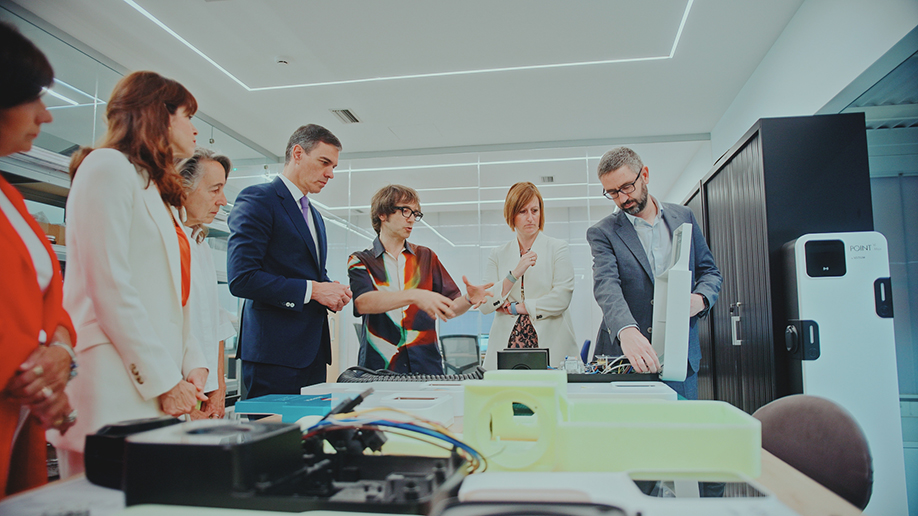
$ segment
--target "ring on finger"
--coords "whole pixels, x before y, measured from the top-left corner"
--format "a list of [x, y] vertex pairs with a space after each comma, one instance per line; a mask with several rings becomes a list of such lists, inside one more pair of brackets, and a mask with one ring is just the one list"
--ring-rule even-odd
[[32, 369], [32, 373], [37, 377], [43, 376], [44, 372], [43, 366], [42, 368], [41, 364], [37, 365]]
[[45, 386], [40, 391], [44, 399], [48, 399], [53, 395], [53, 391], [49, 386]]
[[77, 411], [78, 410], [74, 409], [64, 418], [64, 421], [68, 423], [73, 423], [76, 421], [77, 417]]
[[62, 418], [58, 418], [53, 422], [53, 426], [56, 427], [58, 427], [62, 425], [64, 421], [64, 419]]

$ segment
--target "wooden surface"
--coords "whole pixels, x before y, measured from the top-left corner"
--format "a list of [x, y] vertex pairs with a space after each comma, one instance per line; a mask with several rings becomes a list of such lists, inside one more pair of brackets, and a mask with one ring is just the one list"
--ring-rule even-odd
[[762, 454], [762, 474], [755, 480], [770, 491], [783, 503], [802, 516], [840, 516], [859, 515], [863, 514], [859, 509], [823, 486], [763, 449]]

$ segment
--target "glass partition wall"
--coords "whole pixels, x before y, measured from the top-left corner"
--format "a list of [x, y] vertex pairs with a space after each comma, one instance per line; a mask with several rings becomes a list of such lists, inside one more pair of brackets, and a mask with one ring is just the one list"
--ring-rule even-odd
[[[105, 133], [105, 107], [112, 90], [124, 73], [119, 67], [92, 56], [32, 22], [5, 8], [0, 6], [0, 20], [13, 24], [47, 56], [55, 72], [55, 83], [43, 98], [54, 121], [44, 125], [27, 159], [27, 167], [22, 166], [22, 154], [0, 159], [0, 171], [23, 192], [31, 214], [52, 224], [64, 224], [64, 209], [69, 181], [67, 170], [68, 157], [80, 147], [92, 145]], [[276, 163], [276, 156], [269, 156], [223, 131], [203, 113], [198, 112], [193, 123], [199, 131], [198, 144], [230, 157], [234, 164], [263, 166]], [[238, 301], [230, 294], [226, 281], [225, 253], [227, 233], [224, 211], [212, 225], [208, 240], [214, 250], [221, 305], [236, 318], [238, 311]], [[55, 247], [66, 274], [66, 246]], [[227, 355], [233, 357], [235, 350], [235, 338], [226, 343]], [[236, 384], [231, 377], [228, 387], [231, 393]], [[235, 374], [230, 360], [228, 373], [232, 378]]]
[[[346, 262], [351, 253], [369, 247], [375, 237], [370, 221], [369, 206], [372, 195], [385, 184], [405, 184], [419, 191], [424, 218], [415, 227], [410, 241], [433, 248], [460, 288], [463, 274], [474, 283], [482, 282], [490, 251], [516, 237], [503, 219], [503, 201], [510, 186], [519, 181], [530, 181], [538, 186], [545, 201], [545, 234], [569, 242], [575, 277], [575, 289], [570, 308], [578, 344], [594, 339], [602, 317], [592, 295], [592, 259], [585, 235], [588, 228], [613, 211], [614, 204], [602, 197], [596, 170], [601, 155], [617, 144], [537, 148], [522, 143], [509, 150], [450, 153], [406, 152], [404, 156], [367, 157], [368, 153], [348, 157], [347, 138], [348, 128], [335, 121], [316, 120], [336, 133], [346, 145], [333, 180], [311, 199], [324, 215], [328, 232], [328, 274], [334, 281], [347, 282]], [[92, 145], [104, 132], [104, 104], [123, 71], [116, 65], [96, 58], [1, 6], [0, 18], [15, 24], [48, 55], [58, 77], [51, 94], [45, 97], [55, 121], [44, 126], [35, 146], [63, 156], [57, 165], [66, 180], [65, 157], [82, 145]], [[273, 180], [283, 169], [282, 159], [221, 129], [219, 122], [200, 112], [195, 116], [199, 144], [229, 156], [235, 164], [226, 189], [231, 211], [236, 194], [248, 185]], [[648, 161], [677, 174], [699, 149], [700, 142], [641, 143], [631, 146]], [[353, 305], [346, 306], [336, 327], [340, 358], [337, 371], [356, 364], [358, 348]], [[225, 255], [227, 232], [224, 215], [214, 223], [209, 242], [215, 252], [223, 306], [235, 315], [239, 303], [226, 288]], [[471, 311], [461, 317], [441, 324], [440, 334], [478, 334], [483, 348], [489, 344], [487, 337], [493, 317]], [[62, 221], [64, 192], [56, 215]], [[6, 175], [10, 172], [1, 158], [0, 167]], [[663, 198], [657, 182], [654, 193]]]
[[[415, 225], [410, 241], [433, 249], [462, 290], [462, 275], [475, 284], [482, 282], [491, 250], [515, 238], [503, 217], [503, 203], [510, 186], [519, 181], [531, 181], [539, 187], [545, 202], [545, 234], [568, 241], [574, 266], [575, 288], [570, 309], [578, 343], [594, 339], [601, 317], [592, 294], [592, 259], [585, 235], [588, 227], [612, 212], [613, 204], [602, 197], [595, 171], [600, 157], [608, 148], [572, 148], [350, 159], [343, 153], [334, 177], [313, 201], [325, 216], [328, 233], [328, 270], [330, 279], [347, 282], [346, 262], [351, 253], [369, 247], [375, 237], [370, 218], [370, 200], [378, 189], [388, 184], [403, 184], [418, 190], [424, 218]], [[478, 334], [484, 351], [493, 316], [484, 316], [477, 311], [471, 311], [461, 317], [440, 324], [440, 334]], [[356, 363], [358, 346], [354, 323], [360, 323], [350, 304], [341, 315], [342, 368]], [[230, 178], [231, 190], [237, 191], [250, 182], [269, 180], [283, 168], [279, 165], [266, 167], [251, 166]]]

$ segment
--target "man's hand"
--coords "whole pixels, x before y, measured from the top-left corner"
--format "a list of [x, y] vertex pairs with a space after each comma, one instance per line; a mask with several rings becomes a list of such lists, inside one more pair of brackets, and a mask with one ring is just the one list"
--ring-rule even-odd
[[190, 413], [196, 406], [197, 401], [206, 401], [207, 397], [193, 384], [182, 379], [178, 384], [168, 391], [160, 395], [159, 399], [163, 412], [171, 416], [177, 417], [184, 414]]
[[702, 295], [693, 292], [690, 296], [690, 317], [693, 317], [699, 313], [705, 308], [704, 299]]
[[336, 281], [332, 282], [322, 282], [314, 281], [312, 285], [311, 299], [316, 301], [334, 311], [339, 311], [352, 299], [352, 293], [349, 287]]
[[463, 276], [463, 280], [466, 286], [467, 294], [472, 304], [472, 307], [477, 307], [484, 302], [487, 297], [492, 297], [493, 294], [487, 290], [493, 286], [493, 282], [483, 285], [475, 286], [470, 284], [470, 283], [466, 276]]
[[522, 255], [518, 264], [512, 272], [512, 275], [518, 279], [523, 276], [523, 275], [527, 269], [535, 264], [537, 260], [537, 254], [533, 251], [530, 250]]
[[636, 327], [629, 327], [622, 330], [619, 335], [622, 351], [636, 371], [639, 373], [654, 373], [660, 371], [660, 362], [651, 344], [641, 333]]
[[412, 304], [416, 305], [434, 319], [438, 318], [445, 321], [456, 316], [451, 308], [452, 300], [445, 296], [436, 292], [420, 289], [413, 289], [414, 299]]

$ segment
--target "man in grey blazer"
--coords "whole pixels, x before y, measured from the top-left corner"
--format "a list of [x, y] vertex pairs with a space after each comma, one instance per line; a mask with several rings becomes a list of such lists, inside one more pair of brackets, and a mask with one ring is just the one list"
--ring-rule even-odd
[[606, 217], [588, 230], [587, 235], [593, 257], [594, 297], [602, 310], [603, 318], [597, 338], [596, 354], [625, 355], [636, 371], [642, 373], [660, 371], [660, 362], [650, 343], [654, 287], [654, 277], [669, 268], [672, 251], [672, 231], [687, 222], [693, 224], [690, 266], [693, 276], [687, 376], [685, 382], [665, 382], [686, 399], [697, 399], [697, 374], [701, 357], [697, 326], [698, 319], [706, 314], [716, 300], [722, 284], [722, 278], [693, 213], [686, 207], [658, 201], [648, 194], [649, 170], [634, 151], [624, 146], [608, 151], [601, 159], [598, 168], [598, 175], [606, 197], [615, 202], [620, 210]]

